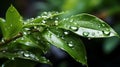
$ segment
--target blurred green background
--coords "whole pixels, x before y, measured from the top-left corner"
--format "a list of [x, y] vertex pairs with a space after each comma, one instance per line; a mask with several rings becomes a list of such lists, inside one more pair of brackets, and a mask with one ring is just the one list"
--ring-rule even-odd
[[[63, 17], [68, 17], [77, 14], [84, 13], [88, 13], [96, 16], [102, 19], [103, 20], [115, 29], [115, 31], [119, 33], [120, 35], [120, 0], [0, 0], [0, 17], [4, 18], [5, 17], [5, 13], [8, 8], [12, 3], [20, 13], [25, 19], [38, 16], [39, 15], [43, 12], [46, 11], [56, 11], [60, 12], [64, 11], [68, 11], [70, 13], [66, 13]], [[81, 37], [86, 47], [87, 52], [88, 62], [89, 67], [120, 67], [120, 52], [119, 54], [120, 48], [120, 39], [119, 39], [115, 37], [103, 39], [90, 39], [90, 40], [86, 38]], [[50, 50], [46, 55], [46, 57], [50, 59], [50, 61], [53, 63], [53, 67], [86, 67], [77, 62], [73, 59], [65, 52], [53, 46], [52, 45]], [[36, 67], [50, 67], [50, 65], [42, 64], [37, 64]], [[3, 60], [0, 60], [0, 64], [1, 64]]]

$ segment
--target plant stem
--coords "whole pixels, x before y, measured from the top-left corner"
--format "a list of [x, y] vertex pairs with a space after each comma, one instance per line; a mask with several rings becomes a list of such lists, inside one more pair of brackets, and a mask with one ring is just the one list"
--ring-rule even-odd
[[18, 38], [22, 37], [23, 35], [24, 34], [20, 33], [14, 37], [10, 39], [2, 39], [4, 40], [0, 42], [0, 46], [3, 45], [10, 43], [12, 41], [16, 40]]

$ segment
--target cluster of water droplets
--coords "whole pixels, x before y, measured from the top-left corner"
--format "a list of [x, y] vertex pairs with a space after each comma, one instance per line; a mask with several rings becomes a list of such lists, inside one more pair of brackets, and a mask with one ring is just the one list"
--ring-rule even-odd
[[69, 47], [72, 48], [74, 47], [74, 45], [72, 41], [71, 40], [68, 44]]
[[33, 54], [31, 52], [25, 51], [21, 51], [17, 52], [18, 57], [29, 59], [36, 60], [38, 61], [39, 60], [38, 57], [37, 57]]

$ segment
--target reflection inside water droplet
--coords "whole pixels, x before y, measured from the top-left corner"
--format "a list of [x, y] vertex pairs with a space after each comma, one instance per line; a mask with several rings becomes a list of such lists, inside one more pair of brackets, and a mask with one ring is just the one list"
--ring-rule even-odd
[[83, 36], [85, 36], [85, 37], [89, 35], [89, 32], [83, 32]]
[[107, 30], [103, 31], [103, 34], [106, 35], [110, 35], [110, 31], [105, 31]]
[[26, 57], [29, 57], [29, 54], [24, 53], [25, 58]]

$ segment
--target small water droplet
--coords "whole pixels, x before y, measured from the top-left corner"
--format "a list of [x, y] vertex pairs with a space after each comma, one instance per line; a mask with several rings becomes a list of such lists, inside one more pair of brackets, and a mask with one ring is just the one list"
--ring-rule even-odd
[[73, 22], [73, 19], [71, 19], [70, 22]]
[[13, 58], [12, 56], [11, 60], [15, 60], [14, 56]]
[[74, 46], [72, 41], [71, 40], [68, 44], [69, 47], [73, 47]]
[[43, 20], [42, 23], [46, 23], [47, 22]]
[[65, 35], [69, 34], [69, 32], [65, 31], [64, 33]]
[[37, 16], [37, 18], [41, 18], [41, 16]]
[[68, 45], [69, 47], [73, 47], [73, 44], [69, 43]]
[[58, 21], [56, 19], [55, 21], [55, 25], [58, 25]]
[[105, 25], [106, 24], [102, 23], [101, 26], [104, 27]]
[[91, 40], [91, 38], [88, 38], [88, 40]]
[[78, 27], [70, 27], [73, 31], [77, 31], [78, 29]]
[[29, 54], [25, 53], [24, 54], [25, 57], [29, 57]]
[[29, 28], [23, 28], [28, 31], [31, 29]]
[[60, 18], [56, 17], [57, 20]]
[[23, 32], [24, 35], [27, 35], [27, 32]]
[[24, 43], [27, 45], [28, 45], [32, 44], [29, 42]]
[[7, 51], [4, 50], [1, 52], [5, 53]]
[[89, 35], [89, 32], [83, 32], [83, 36], [85, 36], [85, 37]]

